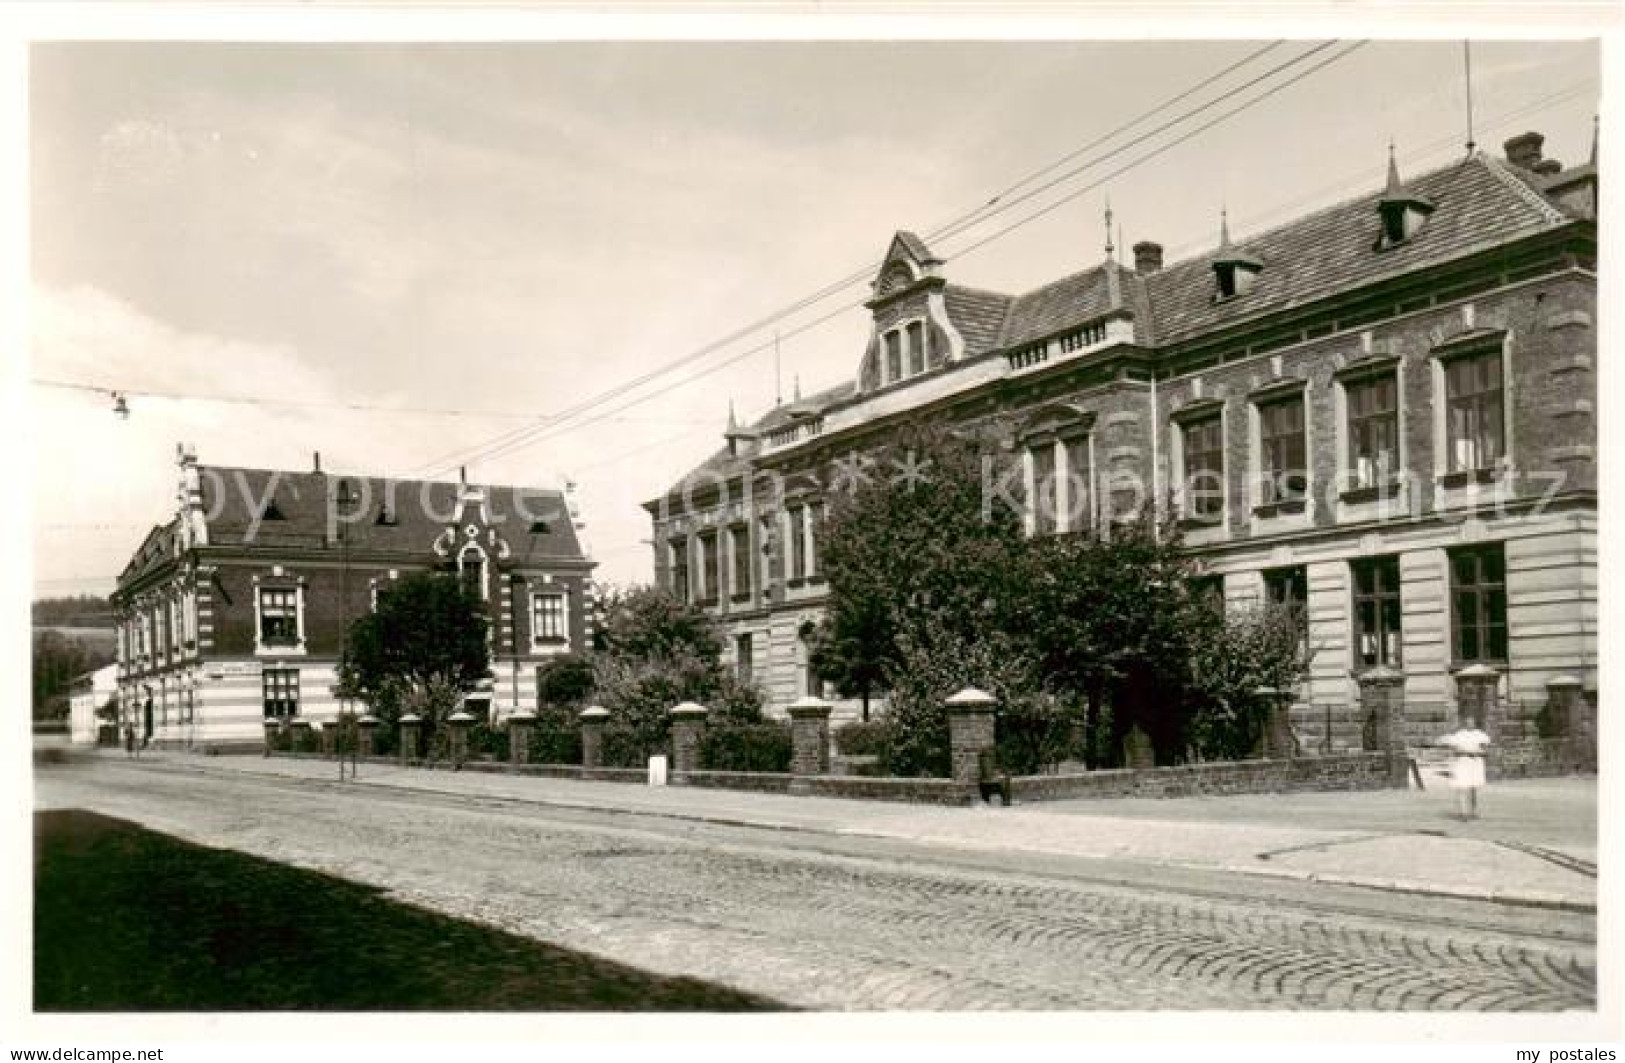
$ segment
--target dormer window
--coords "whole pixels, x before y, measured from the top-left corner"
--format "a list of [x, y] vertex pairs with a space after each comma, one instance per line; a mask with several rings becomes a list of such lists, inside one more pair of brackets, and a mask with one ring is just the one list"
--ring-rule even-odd
[[1378, 250], [1400, 245], [1413, 238], [1421, 230], [1435, 207], [1429, 200], [1410, 191], [1400, 180], [1391, 147], [1385, 192], [1377, 203], [1382, 226], [1382, 232], [1377, 245]]
[[1220, 245], [1212, 264], [1215, 274], [1217, 288], [1215, 298], [1220, 301], [1246, 295], [1251, 291], [1257, 276], [1263, 270], [1263, 264], [1259, 259], [1232, 245], [1228, 231], [1227, 217], [1221, 214], [1221, 238]]
[[882, 337], [884, 347], [883, 384], [890, 384], [925, 372], [928, 362], [925, 327], [923, 320], [914, 320], [887, 330]]

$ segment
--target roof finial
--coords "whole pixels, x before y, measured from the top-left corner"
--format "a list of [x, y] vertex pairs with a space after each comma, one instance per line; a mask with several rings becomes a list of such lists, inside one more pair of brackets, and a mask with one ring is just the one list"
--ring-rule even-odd
[[782, 404], [782, 368], [780, 346], [780, 333], [775, 329], [773, 342], [775, 377], [775, 409]]
[[1474, 127], [1472, 71], [1471, 56], [1471, 40], [1463, 40], [1463, 47], [1467, 137], [1466, 150], [1468, 156], [1472, 156], [1476, 150]]
[[728, 404], [728, 419], [727, 428], [731, 431], [738, 427], [733, 399], [730, 396]]
[[793, 402], [801, 402], [801, 391], [799, 379], [799, 373], [794, 374], [793, 393]]
[[1594, 169], [1598, 162], [1598, 147], [1600, 124], [1600, 116], [1594, 113], [1593, 124], [1593, 138], [1589, 162]]
[[1390, 139], [1388, 147], [1388, 164], [1385, 194], [1389, 198], [1396, 197], [1404, 191], [1397, 168], [1394, 140]]
[[1228, 228], [1227, 211], [1227, 206], [1221, 206], [1221, 220], [1220, 249], [1228, 249], [1231, 245], [1231, 240]]
[[1104, 217], [1106, 241], [1104, 246], [1107, 260], [1113, 260], [1115, 250], [1113, 242], [1113, 215], [1109, 195], [1105, 197]]

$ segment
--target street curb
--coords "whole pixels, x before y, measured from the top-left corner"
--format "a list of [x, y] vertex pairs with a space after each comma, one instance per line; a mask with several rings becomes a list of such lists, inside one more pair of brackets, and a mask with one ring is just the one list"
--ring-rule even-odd
[[[1402, 894], [1452, 898], [1511, 906], [1596, 915], [1598, 905], [1545, 893], [1525, 893], [1440, 885], [1412, 880], [1383, 879], [1237, 864], [1220, 864], [1073, 853], [1058, 854], [1042, 849], [1016, 849], [1038, 855], [1061, 855], [1084, 860], [1121, 859], [1197, 871], [1221, 871], [1241, 875], [1278, 878]], [[498, 802], [568, 810], [671, 819], [733, 827], [910, 842], [916, 844], [985, 851], [988, 847], [960, 844], [940, 839], [859, 828], [821, 827], [755, 818], [717, 815], [683, 810], [652, 810], [618, 807], [547, 797], [476, 794], [362, 778], [359, 785], [402, 793], [437, 795], [470, 801]], [[237, 771], [211, 766], [148, 761], [171, 769], [209, 774], [281, 780], [331, 789], [357, 783], [272, 772]]]

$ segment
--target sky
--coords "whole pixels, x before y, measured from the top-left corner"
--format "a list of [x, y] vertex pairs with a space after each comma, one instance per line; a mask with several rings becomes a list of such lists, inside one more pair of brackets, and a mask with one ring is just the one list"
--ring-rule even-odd
[[[619, 584], [650, 579], [649, 519], [640, 506], [721, 445], [730, 402], [749, 421], [800, 386], [809, 393], [855, 375], [869, 329], [862, 281], [645, 384], [649, 371], [714, 344], [837, 280], [874, 268], [895, 230], [932, 231], [1270, 43], [1266, 42], [781, 42], [424, 44], [34, 43], [29, 50], [30, 378], [128, 392], [129, 419], [115, 418], [107, 392], [32, 385], [34, 594], [106, 593], [147, 530], [173, 513], [176, 443], [191, 443], [203, 464], [308, 470], [316, 451], [329, 471], [452, 478], [543, 487], [574, 481], [600, 579]], [[1083, 172], [957, 236], [931, 241], [951, 281], [1017, 294], [1103, 260], [1107, 197], [1125, 244], [1154, 238], [1174, 261], [1210, 250], [1224, 208], [1237, 239], [1381, 185], [1391, 141], [1407, 174], [1459, 159], [1467, 136], [1461, 43], [1374, 41], [1177, 146], [1173, 138], [1344, 49], [1339, 43], [1247, 91], [1239, 86], [1320, 43], [1289, 40], [1164, 113], [1071, 159]], [[1589, 155], [1601, 77], [1595, 42], [1480, 42], [1472, 47], [1475, 138], [1486, 151], [1528, 128], [1547, 134], [1546, 153], [1572, 164]], [[598, 400], [573, 419], [547, 421], [523, 447], [469, 459], [481, 444]], [[1202, 102], [1232, 101], [1130, 147], [1127, 142]], [[1003, 226], [1053, 202], [1041, 218], [999, 234]]]

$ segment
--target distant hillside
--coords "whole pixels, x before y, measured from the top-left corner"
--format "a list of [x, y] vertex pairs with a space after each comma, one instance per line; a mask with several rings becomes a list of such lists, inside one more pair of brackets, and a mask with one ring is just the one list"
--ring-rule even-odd
[[114, 627], [112, 611], [106, 598], [88, 595], [41, 599], [34, 601], [32, 609], [32, 619], [34, 627], [71, 628], [97, 628], [110, 629]]

